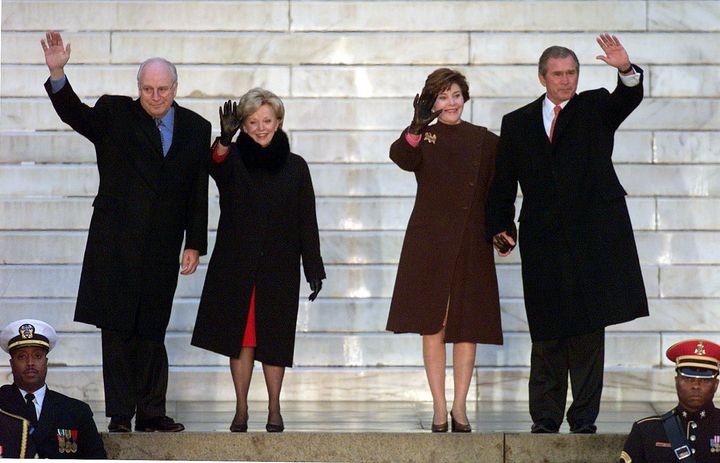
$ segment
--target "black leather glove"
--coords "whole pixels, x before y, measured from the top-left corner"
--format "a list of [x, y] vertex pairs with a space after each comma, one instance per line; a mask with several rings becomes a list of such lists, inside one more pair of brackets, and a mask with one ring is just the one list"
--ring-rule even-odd
[[310, 301], [314, 301], [321, 290], [322, 288], [322, 280], [320, 279], [312, 279], [307, 283], [309, 283], [312, 293], [308, 296], [308, 300]]
[[414, 110], [414, 115], [413, 120], [408, 129], [409, 134], [418, 135], [428, 125], [443, 111], [441, 109], [435, 112], [431, 111], [437, 96], [424, 93], [421, 95], [416, 94], [413, 104]]
[[221, 131], [220, 142], [223, 146], [229, 147], [233, 137], [240, 127], [241, 123], [237, 115], [237, 103], [229, 100], [222, 105], [219, 109]]

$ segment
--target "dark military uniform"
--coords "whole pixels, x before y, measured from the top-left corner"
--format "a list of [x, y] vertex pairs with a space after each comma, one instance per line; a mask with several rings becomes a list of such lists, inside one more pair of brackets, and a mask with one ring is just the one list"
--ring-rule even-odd
[[[90, 407], [85, 403], [48, 389], [45, 395], [41, 413], [36, 427], [30, 435], [40, 458], [63, 459], [103, 459], [107, 458], [102, 440], [97, 430]], [[0, 388], [0, 405], [14, 414], [23, 416], [24, 408], [24, 400], [16, 385], [5, 385]]]
[[35, 450], [34, 445], [29, 436], [30, 425], [28, 421], [20, 416], [9, 413], [0, 408], [0, 457], [5, 458], [32, 458], [35, 454]]
[[[671, 444], [666, 434], [661, 417], [653, 416], [635, 422], [626, 442], [619, 462], [630, 463], [642, 462], [659, 463], [680, 461], [675, 455]], [[681, 406], [675, 407], [674, 412], [679, 415], [688, 444], [697, 463], [720, 462], [720, 411], [711, 404], [707, 409], [696, 412], [686, 412]]]

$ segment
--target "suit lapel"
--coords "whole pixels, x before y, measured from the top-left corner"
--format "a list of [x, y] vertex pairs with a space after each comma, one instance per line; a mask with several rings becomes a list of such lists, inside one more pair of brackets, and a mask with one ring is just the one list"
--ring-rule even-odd
[[55, 440], [54, 435], [55, 430], [51, 429], [49, 423], [54, 423], [55, 406], [54, 393], [47, 388], [37, 426], [33, 432], [33, 440], [38, 444], [37, 447], [40, 447], [40, 443], [45, 441], [48, 439]]
[[152, 117], [145, 112], [138, 98], [133, 107], [133, 116], [136, 121], [132, 126], [139, 141], [137, 150], [130, 150], [134, 156], [134, 163], [141, 175], [152, 189], [156, 190], [160, 171], [162, 167], [163, 159], [162, 144], [159, 131]]
[[529, 125], [527, 128], [528, 130], [526, 136], [528, 137], [527, 146], [539, 147], [538, 154], [550, 154], [551, 150], [551, 145], [544, 127], [543, 116], [543, 104], [545, 95], [543, 95], [537, 99], [528, 107], [529, 115], [527, 119]]
[[571, 98], [559, 114], [555, 126], [553, 137], [554, 142], [552, 143], [553, 151], [557, 147], [558, 143], [570, 122], [573, 119], [578, 106], [577, 101], [577, 94], [572, 98]]
[[179, 148], [177, 147], [187, 146], [187, 142], [190, 141], [189, 130], [186, 130], [187, 126], [187, 121], [184, 113], [177, 103], [172, 103], [175, 109], [174, 116], [173, 131], [172, 142], [165, 160], [172, 156], [177, 155], [176, 152]]

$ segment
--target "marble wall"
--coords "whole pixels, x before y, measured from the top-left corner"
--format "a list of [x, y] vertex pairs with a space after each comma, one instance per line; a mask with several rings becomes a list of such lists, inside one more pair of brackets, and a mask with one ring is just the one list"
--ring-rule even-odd
[[[73, 48], [66, 71], [77, 92], [90, 104], [103, 93], [136, 94], [136, 65], [149, 56], [162, 55], [178, 64], [178, 101], [208, 118], [218, 133], [217, 106], [256, 85], [272, 89], [285, 100], [291, 146], [309, 161], [316, 190], [323, 251], [329, 276], [318, 302], [300, 304], [295, 368], [288, 373], [284, 396], [287, 400], [429, 400], [418, 336], [391, 336], [384, 329], [401, 242], [415, 193], [414, 177], [395, 167], [387, 157], [388, 146], [412, 117], [412, 98], [430, 71], [443, 65], [461, 69], [468, 77], [472, 99], [466, 106], [465, 118], [498, 132], [502, 115], [543, 93], [536, 77], [536, 61], [543, 48], [556, 43], [574, 48], [581, 62], [580, 90], [614, 86], [616, 73], [594, 57], [601, 52], [593, 37], [606, 30], [618, 34], [634, 62], [646, 69], [645, 100], [616, 133], [615, 161], [618, 174], [625, 185], [651, 307], [651, 316], [607, 330], [606, 400], [672, 400], [671, 371], [663, 351], [678, 340], [694, 335], [720, 341], [720, 72], [720, 1], [227, 1], [65, 1], [3, 0], [0, 81], [0, 326], [19, 317], [45, 318], [57, 327], [62, 337], [52, 357], [51, 381], [59, 389], [87, 399], [102, 398], [98, 331], [71, 321], [82, 255], [97, 179], [92, 145], [66, 127], [54, 113], [41, 85], [48, 76], [39, 42], [47, 29], [58, 29]], [[478, 399], [526, 400], [530, 342], [523, 307], [519, 257], [497, 258], [506, 342], [502, 347], [479, 346], [475, 390]], [[225, 359], [188, 345], [207, 262], [205, 258], [197, 275], [181, 278], [167, 342], [171, 363], [170, 398], [190, 400], [208, 396], [230, 400], [233, 394]], [[218, 210], [215, 186], [210, 189], [210, 240], [214, 242]], [[256, 380], [250, 397], [264, 399], [264, 385]]]

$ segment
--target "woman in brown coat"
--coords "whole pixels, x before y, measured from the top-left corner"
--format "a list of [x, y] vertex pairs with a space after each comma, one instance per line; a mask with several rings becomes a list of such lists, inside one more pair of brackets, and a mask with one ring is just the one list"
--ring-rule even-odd
[[[220, 214], [216, 242], [208, 268], [192, 340], [193, 345], [228, 356], [237, 399], [236, 413], [230, 428], [234, 432], [247, 432], [248, 408], [247, 398], [255, 359], [262, 363], [269, 399], [269, 412], [266, 428], [267, 432], [280, 432], [284, 429], [279, 400], [285, 368], [292, 365], [300, 285], [300, 260], [312, 292], [308, 299], [314, 300], [321, 288], [325, 273], [320, 251], [314, 194], [308, 166], [303, 158], [290, 152], [288, 139], [281, 128], [284, 115], [282, 100], [268, 90], [256, 88], [246, 93], [237, 106], [228, 102], [220, 108], [221, 134], [219, 142], [214, 145], [209, 170], [218, 187], [220, 199]], [[241, 126], [241, 131], [234, 144], [230, 140]]]
[[[421, 94], [414, 99], [415, 115], [412, 123], [390, 147], [390, 157], [400, 168], [415, 173], [417, 184], [416, 200], [405, 236], [386, 329], [399, 333], [420, 333], [423, 337], [423, 357], [434, 405], [432, 432], [446, 432], [448, 428], [445, 392], [446, 342], [453, 343], [454, 396], [451, 412], [453, 432], [470, 432], [471, 428], [466, 413], [466, 399], [474, 369], [476, 343], [502, 344], [499, 301], [492, 246], [485, 238], [485, 204], [494, 171], [495, 155], [498, 137], [483, 127], [476, 126], [461, 119], [465, 102], [469, 100], [468, 86], [464, 75], [451, 69], [441, 68], [429, 74]], [[436, 116], [439, 123], [429, 126]]]

